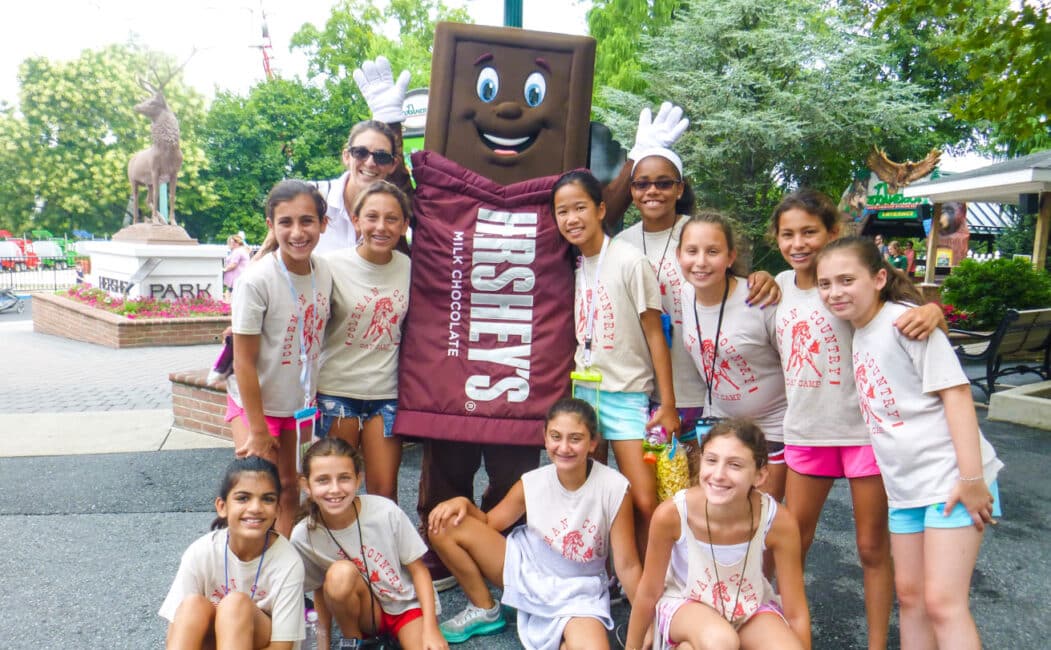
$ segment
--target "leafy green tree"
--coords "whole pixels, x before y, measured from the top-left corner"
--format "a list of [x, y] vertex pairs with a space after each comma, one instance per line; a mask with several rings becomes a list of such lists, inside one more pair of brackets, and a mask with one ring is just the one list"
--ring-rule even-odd
[[316, 179], [335, 177], [342, 171], [339, 153], [352, 119], [344, 105], [329, 100], [324, 89], [288, 80], [275, 79], [253, 86], [246, 97], [221, 92], [214, 100], [202, 130], [202, 142], [210, 163], [205, 176], [213, 185], [219, 199], [217, 206], [203, 215], [200, 229], [212, 238], [222, 239], [243, 229], [250, 241], [258, 243], [265, 236], [264, 199], [270, 188], [284, 177]]
[[309, 24], [304, 25], [292, 38], [292, 46], [304, 51], [309, 58], [309, 76], [322, 78], [332, 98], [352, 102], [351, 114], [361, 119], [368, 116], [367, 109], [351, 78], [351, 71], [364, 61], [383, 55], [389, 59], [396, 74], [405, 68], [411, 72], [413, 86], [426, 86], [429, 82], [431, 56], [435, 23], [439, 21], [472, 22], [465, 9], [451, 9], [440, 0], [392, 0], [383, 8], [377, 7], [372, 0], [342, 0], [333, 7], [331, 15], [322, 28]]
[[607, 86], [630, 92], [642, 92], [646, 86], [639, 54], [641, 41], [644, 36], [657, 36], [662, 28], [671, 22], [674, 11], [683, 5], [682, 0], [595, 0], [587, 14], [589, 34], [596, 39], [595, 89]]
[[[149, 96], [136, 79], [152, 77], [153, 70], [171, 70], [177, 65], [169, 59], [135, 45], [114, 45], [98, 50], [86, 50], [76, 59], [64, 63], [36, 57], [25, 60], [19, 69], [20, 97], [17, 113], [12, 107], [0, 114], [0, 138], [4, 143], [0, 166], [6, 182], [0, 185], [0, 223], [19, 231], [41, 227], [60, 234], [75, 228], [108, 234], [120, 229], [130, 193], [126, 169], [131, 154], [150, 145], [150, 121], [134, 111], [134, 106]], [[180, 121], [183, 162], [177, 194], [176, 218], [189, 220], [215, 202], [210, 188], [199, 179], [206, 159], [194, 136], [204, 116], [203, 98], [175, 79], [165, 86], [165, 98]]]
[[1051, 2], [1010, 2], [1004, 0], [888, 0], [877, 9], [875, 27], [892, 33], [911, 24], [938, 24], [942, 32], [924, 49], [935, 65], [954, 72], [946, 103], [952, 116], [974, 127], [1000, 153], [1020, 155], [1051, 147], [1051, 57], [1048, 46], [1051, 41]]
[[[689, 0], [657, 37], [642, 39], [642, 59], [647, 87], [641, 94], [604, 89], [609, 108], [598, 113], [622, 141], [630, 141], [640, 108], [667, 99], [683, 107], [692, 124], [677, 146], [701, 203], [736, 216], [752, 240], [760, 243], [771, 210], [786, 190], [807, 185], [837, 196], [872, 144], [915, 140], [929, 147], [932, 112], [914, 85], [892, 79], [878, 82], [870, 72], [886, 55], [882, 42], [859, 34], [838, 10], [819, 0]], [[766, 266], [775, 255], [759, 246], [757, 264]]]

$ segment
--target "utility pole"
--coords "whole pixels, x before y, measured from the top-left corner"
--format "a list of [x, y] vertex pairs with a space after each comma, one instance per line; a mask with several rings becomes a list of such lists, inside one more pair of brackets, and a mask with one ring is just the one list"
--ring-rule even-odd
[[504, 0], [504, 26], [521, 28], [523, 20], [523, 0]]

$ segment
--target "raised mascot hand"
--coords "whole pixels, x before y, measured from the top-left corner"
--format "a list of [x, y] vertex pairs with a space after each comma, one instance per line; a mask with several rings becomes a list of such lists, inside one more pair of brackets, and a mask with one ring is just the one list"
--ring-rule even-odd
[[668, 102], [662, 102], [655, 119], [648, 107], [643, 109], [640, 114], [635, 143], [628, 155], [629, 159], [638, 160], [637, 156], [648, 149], [659, 148], [670, 148], [682, 135], [689, 125], [689, 120], [683, 117], [683, 109]]
[[353, 71], [353, 77], [367, 104], [372, 113], [373, 119], [387, 123], [403, 122], [405, 118], [403, 104], [409, 84], [410, 74], [408, 70], [403, 70], [395, 83], [390, 62], [386, 57], [380, 56], [374, 61], [365, 61], [362, 66]]

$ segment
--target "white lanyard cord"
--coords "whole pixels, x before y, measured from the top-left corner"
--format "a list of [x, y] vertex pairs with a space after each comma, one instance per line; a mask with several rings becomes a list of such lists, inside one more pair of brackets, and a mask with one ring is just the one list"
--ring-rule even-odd
[[[279, 267], [282, 271], [286, 279], [297, 316], [297, 323], [296, 330], [299, 340], [301, 369], [299, 381], [304, 391], [305, 398], [304, 407], [310, 406], [312, 399], [310, 388], [310, 366], [308, 362], [305, 335], [305, 312], [299, 306], [299, 296], [290, 274], [281, 257], [280, 251], [274, 251], [274, 257]], [[311, 260], [310, 266], [311, 296], [314, 318], [319, 318], [317, 307], [317, 295], [314, 268]]]
[[591, 367], [592, 340], [593, 341], [595, 322], [598, 306], [597, 296], [600, 273], [605, 254], [610, 241], [609, 236], [604, 236], [603, 242], [595, 269], [594, 290], [593, 294], [589, 285], [584, 264], [585, 258], [581, 257], [581, 269], [580, 276], [584, 284], [583, 299], [587, 311], [585, 324], [584, 363], [586, 368]]

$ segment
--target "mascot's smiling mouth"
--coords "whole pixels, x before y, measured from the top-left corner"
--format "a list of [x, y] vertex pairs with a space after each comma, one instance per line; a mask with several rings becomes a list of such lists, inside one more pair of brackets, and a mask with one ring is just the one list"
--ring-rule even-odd
[[538, 137], [538, 133], [527, 136], [516, 138], [506, 138], [487, 133], [478, 128], [482, 142], [497, 154], [500, 155], [511, 156], [520, 154], [529, 149]]

